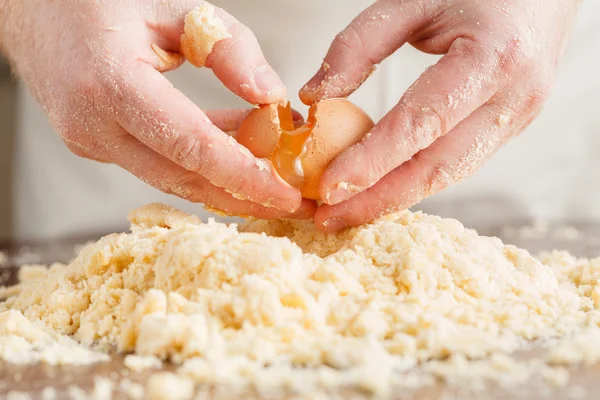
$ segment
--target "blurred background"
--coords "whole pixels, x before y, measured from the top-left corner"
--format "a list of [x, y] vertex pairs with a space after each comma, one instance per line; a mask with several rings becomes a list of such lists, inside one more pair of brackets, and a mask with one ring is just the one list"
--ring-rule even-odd
[[14, 150], [14, 141], [16, 114], [16, 96], [17, 90], [16, 80], [12, 79], [9, 67], [5, 59], [0, 54], [0, 241], [5, 241], [9, 239], [12, 231], [12, 196], [10, 195], [12, 187], [13, 158]]

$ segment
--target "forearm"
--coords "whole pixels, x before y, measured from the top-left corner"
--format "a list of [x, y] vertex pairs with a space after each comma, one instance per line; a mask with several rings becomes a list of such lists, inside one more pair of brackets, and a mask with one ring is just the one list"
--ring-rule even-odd
[[0, 0], [0, 52], [4, 53], [5, 52], [4, 47], [4, 43], [6, 34], [5, 30], [7, 17], [8, 13], [8, 9], [10, 1], [8, 0]]
[[0, 52], [4, 54], [7, 58], [11, 59], [10, 50], [11, 44], [13, 40], [13, 35], [12, 33], [16, 24], [16, 8], [20, 0], [0, 0]]

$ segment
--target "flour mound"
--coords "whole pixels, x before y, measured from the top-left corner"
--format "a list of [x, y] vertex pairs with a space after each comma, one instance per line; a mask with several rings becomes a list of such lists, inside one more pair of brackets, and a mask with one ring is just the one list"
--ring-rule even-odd
[[452, 361], [492, 358], [497, 364], [501, 354], [518, 350], [525, 342], [564, 336], [588, 321], [594, 307], [593, 290], [579, 290], [576, 284], [520, 249], [503, 244], [499, 239], [483, 237], [456, 221], [407, 211], [337, 235], [325, 235], [306, 222], [281, 221], [277, 222], [251, 221], [240, 227], [202, 220], [162, 205], [151, 205], [131, 213], [131, 233], [110, 235], [86, 247], [70, 265], [52, 269], [45, 279], [21, 283], [21, 293], [8, 299], [0, 308], [20, 311], [29, 320], [86, 344], [101, 342], [117, 346], [119, 351], [171, 360], [180, 365], [179, 372], [201, 383], [277, 388], [283, 386], [294, 391], [309, 391], [316, 387], [356, 386], [383, 395], [416, 367], [443, 370], [439, 363], [451, 356]]

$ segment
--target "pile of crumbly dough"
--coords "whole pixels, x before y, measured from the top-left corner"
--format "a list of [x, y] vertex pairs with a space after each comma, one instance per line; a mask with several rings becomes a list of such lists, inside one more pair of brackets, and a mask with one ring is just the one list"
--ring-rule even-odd
[[[566, 369], [555, 365], [597, 361], [600, 351], [588, 349], [590, 340], [599, 340], [600, 260], [578, 260], [563, 252], [547, 253], [539, 261], [523, 250], [503, 244], [499, 239], [483, 237], [454, 220], [408, 211], [333, 236], [319, 232], [307, 221], [251, 221], [240, 227], [199, 219], [162, 205], [151, 205], [131, 213], [131, 233], [110, 235], [86, 247], [69, 266], [54, 265], [46, 274], [36, 273], [21, 283], [0, 306], [0, 357], [11, 362], [81, 363], [103, 361], [107, 355], [89, 350], [91, 344], [115, 345], [120, 352], [135, 353], [129, 365], [153, 365], [156, 358], [176, 363], [178, 375], [157, 375], [149, 382], [159, 390], [165, 380], [221, 385], [240, 390], [251, 387], [261, 393], [284, 390], [291, 393], [331, 392], [343, 388], [354, 388], [384, 397], [396, 388], [422, 386], [440, 377], [448, 381], [491, 379], [518, 384], [537, 374], [559, 384], [569, 379]], [[549, 358], [524, 364], [509, 355], [533, 341], [552, 343]]]

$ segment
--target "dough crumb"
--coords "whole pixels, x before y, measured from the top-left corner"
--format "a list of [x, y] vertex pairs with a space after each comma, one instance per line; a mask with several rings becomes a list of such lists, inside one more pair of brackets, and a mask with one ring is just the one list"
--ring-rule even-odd
[[42, 400], [53, 400], [57, 399], [57, 392], [55, 388], [50, 386], [47, 386], [41, 391], [40, 396]]
[[179, 376], [173, 373], [165, 372], [153, 374], [148, 381], [148, 392], [150, 400], [188, 400], [193, 396], [194, 390], [194, 385], [192, 381], [185, 377]]
[[33, 397], [29, 394], [24, 392], [15, 391], [11, 391], [5, 396], [6, 400], [31, 400], [32, 398]]
[[25, 265], [20, 268], [18, 272], [18, 276], [19, 282], [23, 282], [38, 279], [42, 279], [46, 277], [48, 272], [48, 267], [44, 265]]
[[94, 389], [91, 398], [94, 400], [111, 400], [112, 398], [113, 389], [115, 385], [113, 381], [107, 378], [96, 376], [94, 379]]
[[139, 400], [143, 399], [145, 395], [145, 391], [143, 385], [132, 381], [128, 379], [122, 379], [119, 386], [122, 391], [127, 395], [129, 399], [134, 400]]
[[503, 126], [507, 124], [511, 121], [511, 119], [510, 115], [506, 114], [499, 114], [497, 118], [497, 123], [499, 126]]
[[197, 7], [188, 13], [185, 18], [184, 32], [181, 37], [181, 50], [188, 61], [197, 67], [203, 67], [215, 44], [220, 41], [231, 37], [223, 20], [215, 15], [215, 10], [213, 6], [205, 2], [203, 5]]
[[174, 69], [181, 65], [184, 60], [183, 56], [178, 53], [166, 51], [159, 47], [157, 44], [153, 43], [151, 47], [158, 57], [159, 59], [159, 63], [158, 67], [160, 71], [169, 71]]
[[[0, 359], [19, 365], [41, 362], [52, 365], [83, 365], [109, 360], [108, 355], [90, 350], [69, 337], [60, 335], [40, 324], [31, 322], [18, 311], [14, 310], [0, 312]], [[2, 310], [2, 305], [0, 305], [0, 311]]]
[[125, 357], [124, 363], [127, 368], [136, 372], [140, 372], [147, 369], [156, 368], [162, 368], [162, 361], [154, 356], [145, 356], [129, 355]]
[[67, 393], [70, 399], [71, 400], [89, 400], [87, 395], [85, 391], [81, 388], [75, 385], [69, 385], [67, 388]]

